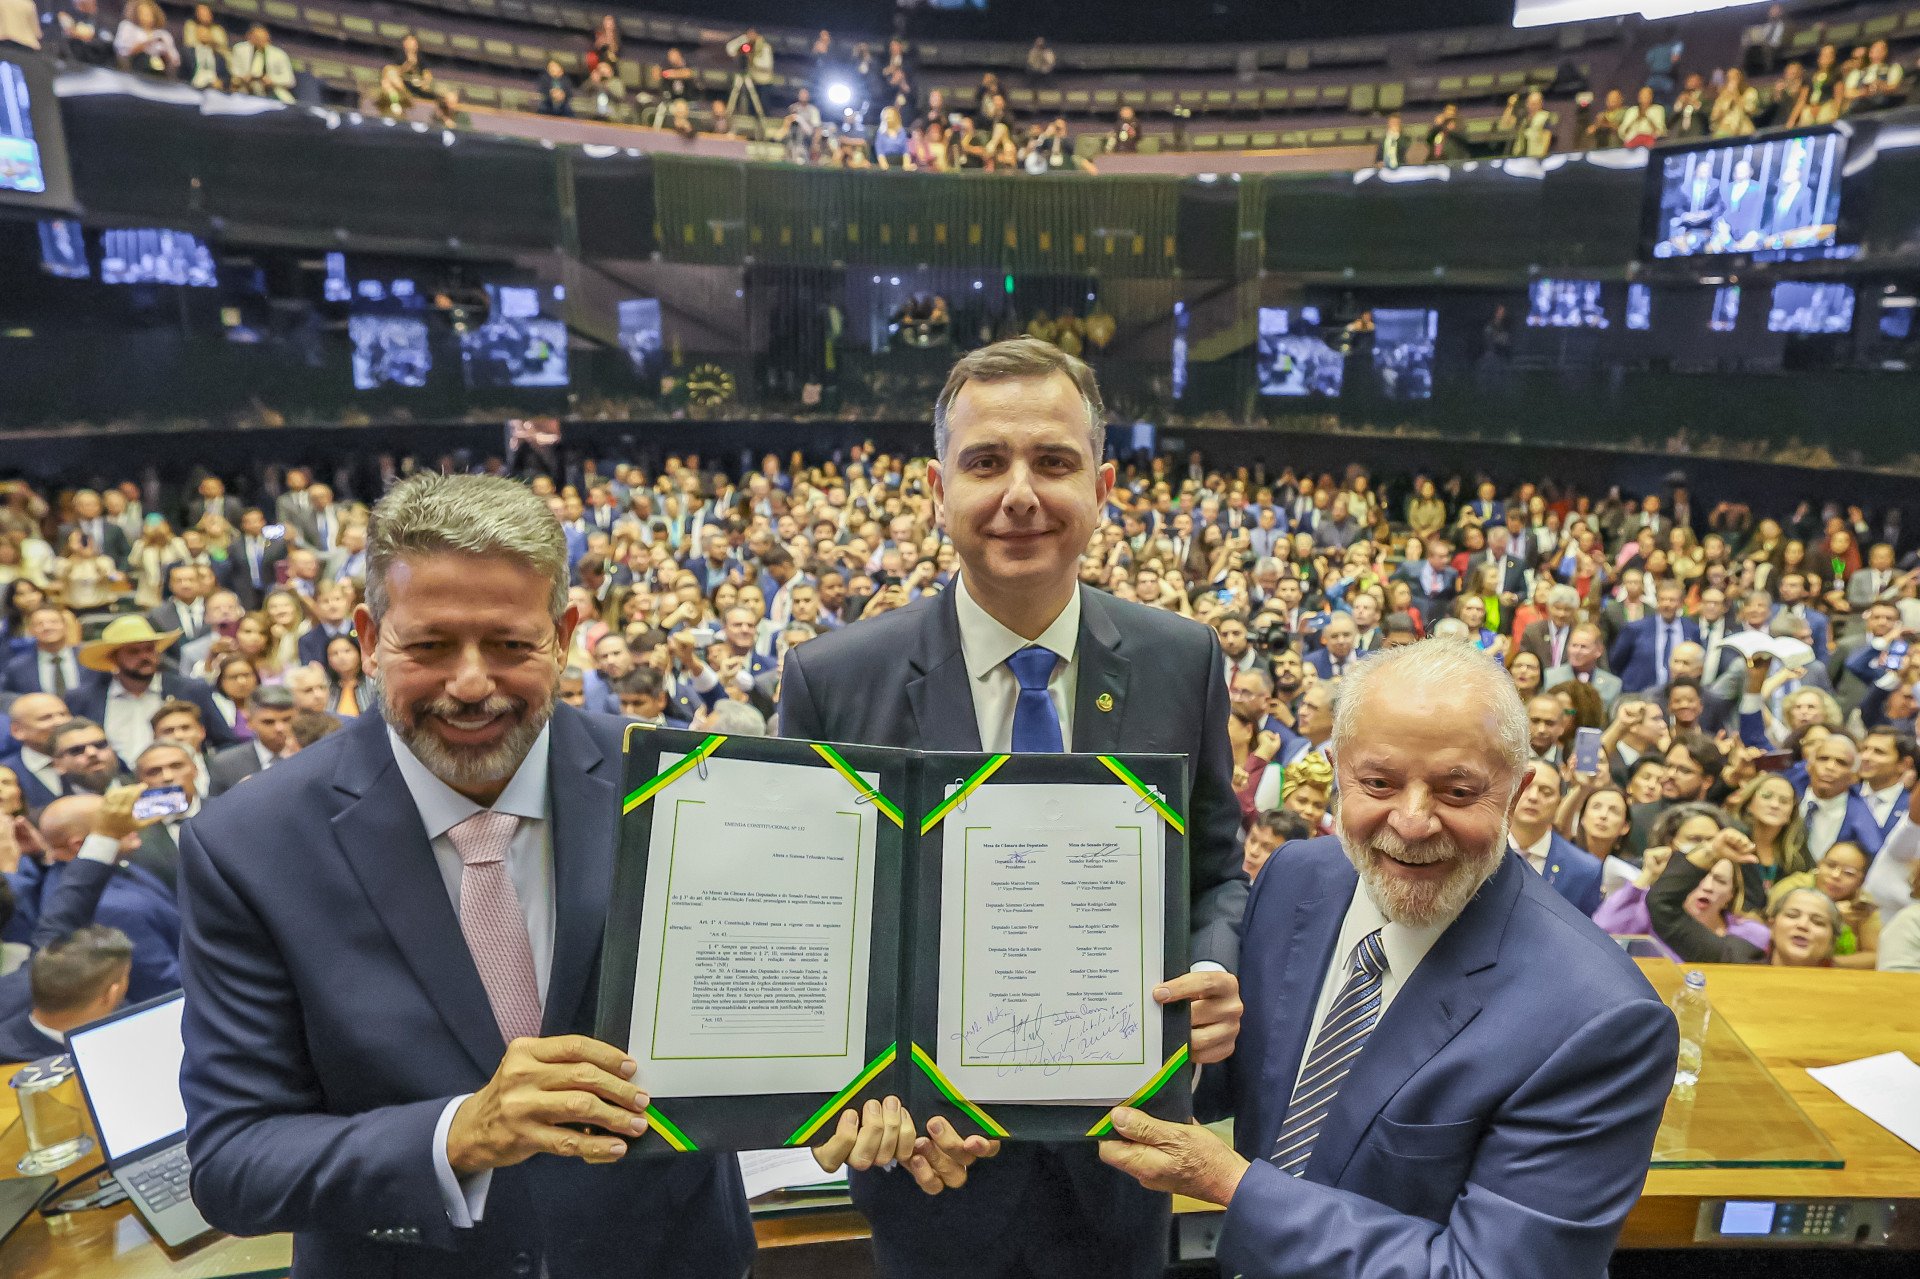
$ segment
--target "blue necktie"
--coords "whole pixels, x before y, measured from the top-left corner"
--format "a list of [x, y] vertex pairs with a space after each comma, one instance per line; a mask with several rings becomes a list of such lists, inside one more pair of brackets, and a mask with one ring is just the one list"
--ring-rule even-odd
[[1022, 649], [1008, 658], [1005, 663], [1020, 685], [1012, 727], [1011, 748], [1014, 753], [1058, 753], [1064, 751], [1063, 736], [1058, 714], [1048, 694], [1048, 682], [1058, 659], [1052, 651], [1037, 646]]
[[1382, 978], [1388, 966], [1379, 929], [1363, 937], [1353, 952], [1346, 981], [1328, 1011], [1294, 1091], [1270, 1160], [1286, 1173], [1297, 1177], [1303, 1172], [1339, 1087], [1379, 1019]]

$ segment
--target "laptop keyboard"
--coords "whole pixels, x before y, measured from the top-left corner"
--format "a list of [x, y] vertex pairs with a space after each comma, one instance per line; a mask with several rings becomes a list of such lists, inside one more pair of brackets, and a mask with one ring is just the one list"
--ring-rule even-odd
[[153, 1212], [160, 1212], [190, 1198], [189, 1185], [190, 1164], [186, 1146], [182, 1144], [156, 1157], [118, 1174]]

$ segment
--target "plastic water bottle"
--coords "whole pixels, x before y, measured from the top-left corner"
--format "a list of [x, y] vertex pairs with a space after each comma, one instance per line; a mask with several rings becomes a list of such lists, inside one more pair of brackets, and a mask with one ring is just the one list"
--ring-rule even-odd
[[1702, 1068], [1703, 1050], [1712, 1011], [1706, 993], [1706, 977], [1698, 969], [1687, 972], [1684, 986], [1673, 998], [1671, 1005], [1677, 1019], [1679, 1032], [1679, 1051], [1675, 1080], [1675, 1087], [1690, 1088], [1696, 1084]]

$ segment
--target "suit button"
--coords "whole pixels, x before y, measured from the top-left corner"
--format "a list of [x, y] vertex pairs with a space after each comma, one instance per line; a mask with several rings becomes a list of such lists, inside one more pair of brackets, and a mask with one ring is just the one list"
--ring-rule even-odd
[[522, 1252], [515, 1254], [512, 1260], [512, 1269], [515, 1274], [521, 1276], [530, 1275], [533, 1271], [533, 1259], [530, 1254]]

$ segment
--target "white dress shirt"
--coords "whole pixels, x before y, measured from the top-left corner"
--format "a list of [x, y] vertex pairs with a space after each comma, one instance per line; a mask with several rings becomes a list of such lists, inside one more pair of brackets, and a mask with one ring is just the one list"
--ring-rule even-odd
[[129, 693], [117, 676], [108, 683], [103, 731], [114, 751], [129, 767], [153, 740], [151, 720], [164, 701], [157, 677], [141, 694]]
[[[54, 693], [57, 687], [63, 687], [69, 695], [79, 686], [81, 674], [73, 648], [63, 648], [51, 653], [43, 649], [37, 650], [38, 668], [41, 692]], [[61, 679], [56, 681], [54, 667], [58, 663]]]
[[1897, 800], [1904, 792], [1904, 788], [1897, 782], [1879, 790], [1866, 789], [1863, 782], [1860, 792], [1877, 822], [1884, 826]]
[[64, 779], [55, 766], [52, 757], [35, 748], [23, 745], [20, 758], [23, 766], [56, 796], [64, 794]]
[[1404, 987], [1437, 940], [1454, 921], [1450, 918], [1417, 928], [1389, 921], [1362, 884], [1356, 884], [1325, 972], [1311, 1026], [1296, 1071], [1294, 1091], [1313, 1052], [1313, 1045], [1328, 1013], [1346, 980], [1354, 950], [1367, 935], [1379, 929], [1387, 968], [1381, 979], [1380, 1004], [1375, 1029], [1384, 1021], [1397, 991]]
[[[540, 1000], [544, 1006], [550, 977], [555, 929], [548, 766], [550, 731], [544, 729], [491, 809], [521, 817], [506, 854], [506, 870], [524, 914]], [[463, 863], [447, 832], [483, 808], [448, 786], [424, 766], [390, 727], [388, 731], [393, 755], [430, 840], [437, 868], [458, 917]], [[483, 1216], [492, 1170], [459, 1179], [452, 1171], [447, 1152], [447, 1138], [455, 1111], [472, 1094], [463, 1094], [448, 1101], [435, 1128], [432, 1154], [436, 1175], [450, 1223], [457, 1228], [469, 1228]]]
[[991, 754], [1011, 751], [1014, 715], [1020, 691], [1018, 680], [1005, 663], [1009, 657], [1030, 645], [1047, 648], [1059, 657], [1048, 683], [1048, 694], [1059, 718], [1064, 750], [1073, 750], [1072, 721], [1078, 671], [1077, 646], [1081, 606], [1077, 586], [1064, 609], [1036, 640], [1029, 641], [1000, 623], [969, 595], [963, 575], [956, 579], [956, 613], [982, 750]]
[[1816, 798], [1809, 790], [1801, 801], [1803, 815], [1808, 814], [1809, 804], [1813, 806], [1807, 825], [1809, 851], [1816, 863], [1836, 841], [1844, 821], [1851, 792], [1846, 790], [1825, 799]]
[[1552, 841], [1553, 831], [1550, 825], [1533, 844], [1523, 846], [1510, 841], [1510, 847], [1538, 874], [1545, 875]]

